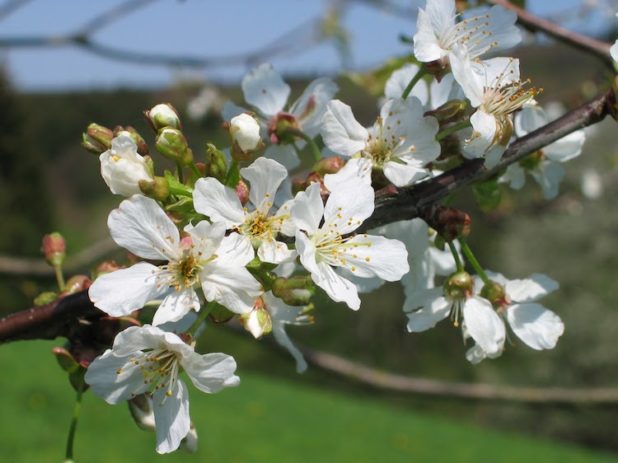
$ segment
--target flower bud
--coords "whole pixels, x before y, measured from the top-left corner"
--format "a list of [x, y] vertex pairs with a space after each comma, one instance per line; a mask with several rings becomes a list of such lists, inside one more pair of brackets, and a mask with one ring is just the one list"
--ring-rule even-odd
[[53, 232], [53, 233], [45, 235], [42, 240], [42, 251], [47, 262], [52, 266], [61, 266], [66, 256], [66, 244], [62, 235], [57, 232]]
[[256, 150], [261, 145], [260, 126], [254, 117], [246, 113], [244, 113], [232, 118], [229, 125], [229, 132], [234, 143], [244, 152], [248, 152]]
[[182, 127], [178, 113], [172, 105], [168, 103], [163, 103], [156, 105], [149, 110], [144, 111], [144, 114], [147, 120], [155, 132], [157, 132], [162, 129], [168, 127], [176, 129], [181, 129]]
[[91, 152], [96, 154], [100, 154], [106, 150], [110, 149], [113, 136], [113, 132], [108, 128], [92, 122], [87, 128], [86, 132], [82, 134], [82, 147]]
[[459, 237], [467, 237], [471, 231], [471, 216], [465, 212], [455, 208], [442, 206], [438, 206], [433, 209], [431, 214], [428, 218], [428, 224], [443, 238], [447, 241], [451, 241]]
[[47, 291], [39, 294], [33, 301], [35, 306], [41, 306], [49, 304], [56, 300], [58, 296], [55, 292], [51, 291]]
[[463, 299], [469, 297], [473, 294], [474, 281], [470, 274], [464, 271], [459, 271], [452, 274], [448, 279], [444, 286], [444, 290], [445, 296], [451, 299]]
[[337, 156], [333, 156], [320, 159], [319, 161], [315, 163], [313, 167], [313, 171], [323, 176], [327, 174], [335, 174], [345, 165], [345, 161], [341, 157]]
[[494, 281], [489, 281], [491, 282], [485, 284], [481, 290], [480, 295], [486, 299], [490, 301], [495, 308], [499, 308], [508, 305], [507, 297], [506, 292], [504, 286]]
[[262, 298], [258, 297], [255, 302], [253, 310], [251, 312], [240, 315], [240, 320], [247, 331], [248, 331], [257, 339], [272, 331], [272, 321], [269, 312], [266, 310], [264, 302]]
[[184, 166], [189, 165], [193, 159], [193, 155], [192, 150], [188, 147], [188, 143], [182, 132], [175, 128], [167, 127], [160, 130], [156, 139], [156, 148], [162, 155]]
[[119, 265], [114, 261], [104, 261], [97, 266], [94, 272], [93, 278], [97, 278], [98, 276], [118, 270], [122, 267]]
[[296, 138], [299, 127], [296, 117], [290, 113], [280, 112], [269, 120], [267, 128], [271, 143], [278, 144], [293, 143]]
[[63, 291], [60, 295], [64, 296], [76, 293], [91, 287], [92, 281], [88, 276], [84, 275], [75, 275], [70, 278], [66, 283]]
[[241, 178], [237, 184], [235, 190], [236, 188], [236, 194], [240, 201], [243, 206], [248, 202], [249, 198], [249, 188], [247, 184]]
[[436, 109], [425, 112], [425, 115], [435, 117], [441, 125], [457, 122], [465, 113], [467, 106], [467, 102], [464, 100], [450, 100]]
[[168, 183], [166, 178], [157, 176], [151, 181], [145, 180], [140, 180], [138, 184], [141, 191], [144, 195], [154, 199], [158, 201], [162, 201], [166, 200], [169, 196], [170, 192]]
[[218, 150], [215, 145], [209, 143], [206, 145], [206, 149], [207, 165], [206, 174], [219, 180], [223, 180], [225, 178], [227, 171], [227, 163], [225, 155], [222, 151]]
[[279, 277], [273, 282], [272, 289], [272, 293], [277, 297], [283, 300], [286, 304], [294, 306], [301, 306], [309, 304], [311, 298], [316, 291], [310, 276], [295, 276], [288, 278]]
[[76, 372], [80, 368], [79, 364], [72, 354], [64, 347], [52, 347], [52, 352], [56, 358], [61, 368], [65, 371], [70, 374]]
[[129, 135], [137, 146], [137, 151], [140, 155], [145, 156], [149, 154], [149, 149], [147, 144], [143, 137], [138, 133], [136, 129], [131, 126], [121, 127], [123, 126], [117, 126], [114, 130], [114, 137], [118, 136], [122, 133]]
[[450, 69], [450, 63], [448, 57], [445, 56], [437, 60], [430, 62], [425, 63], [425, 68], [427, 73], [435, 77], [439, 83], [445, 75], [449, 73]]
[[112, 145], [111, 149], [101, 154], [100, 158], [101, 168], [101, 175], [112, 193], [121, 195], [127, 197], [137, 194], [142, 194], [138, 183], [143, 180], [150, 181], [153, 179], [152, 169], [149, 158], [140, 156], [137, 151], [137, 146], [130, 133], [126, 131], [121, 131], [119, 135], [112, 140]]
[[134, 421], [139, 428], [146, 431], [155, 431], [155, 421], [151, 397], [150, 397], [145, 394], [139, 394], [128, 400], [128, 405], [130, 413]]

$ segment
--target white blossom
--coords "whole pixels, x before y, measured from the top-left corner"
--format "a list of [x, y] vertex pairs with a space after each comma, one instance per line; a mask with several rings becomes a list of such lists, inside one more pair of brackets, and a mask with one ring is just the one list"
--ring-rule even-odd
[[520, 82], [519, 60], [510, 58], [494, 58], [480, 63], [471, 61], [461, 54], [454, 53], [451, 57], [451, 63], [453, 75], [462, 88], [465, 95], [476, 110], [470, 119], [472, 127], [472, 134], [464, 141], [463, 152], [464, 156], [468, 158], [484, 157], [486, 166], [491, 169], [498, 163], [511, 138], [513, 131], [512, 113], [534, 98], [539, 91], [534, 88], [526, 88], [528, 81]]
[[105, 182], [113, 193], [128, 197], [137, 194], [142, 194], [138, 183], [142, 180], [150, 182], [154, 179], [153, 175], [144, 158], [138, 154], [136, 144], [127, 132], [122, 132], [112, 140], [112, 147], [100, 155], [101, 174]]
[[494, 6], [484, 14], [467, 18], [458, 22], [455, 0], [427, 0], [425, 9], [418, 9], [417, 28], [414, 37], [414, 55], [420, 62], [429, 62], [449, 58], [454, 50], [465, 47], [469, 59], [475, 59], [489, 52], [513, 47], [521, 41], [521, 35], [515, 24], [517, 17], [515, 13], [500, 6]]
[[276, 239], [280, 233], [289, 236], [294, 236], [294, 228], [290, 216], [291, 200], [286, 202], [275, 212], [271, 212], [277, 191], [288, 175], [285, 167], [272, 159], [258, 158], [250, 166], [240, 170], [241, 175], [250, 182], [249, 204], [254, 207], [250, 210], [241, 204], [234, 189], [225, 186], [212, 177], [199, 179], [195, 184], [194, 195], [194, 204], [196, 211], [206, 215], [214, 222], [224, 224], [226, 229], [236, 231], [243, 246], [254, 246], [261, 261], [278, 264], [293, 257], [295, 252], [289, 249], [285, 243]]
[[370, 160], [374, 168], [383, 169], [385, 175], [395, 186], [404, 186], [415, 182], [429, 175], [427, 164], [436, 159], [440, 153], [440, 144], [434, 139], [439, 127], [436, 119], [432, 117], [425, 117], [423, 105], [417, 98], [409, 98], [405, 101], [398, 99], [389, 99], [383, 105], [380, 115], [373, 126], [367, 129], [360, 125], [355, 119], [350, 107], [338, 100], [331, 101], [328, 105], [328, 110], [323, 118], [322, 135], [325, 145], [337, 154], [344, 156], [359, 156]]
[[[489, 279], [503, 285], [505, 294], [503, 299], [494, 303], [500, 316], [507, 322], [510, 328], [520, 340], [533, 349], [538, 350], [552, 349], [556, 346], [558, 339], [564, 332], [564, 324], [558, 315], [537, 302], [542, 297], [556, 290], [559, 286], [557, 282], [543, 274], [534, 274], [525, 279], [508, 280], [501, 274], [488, 272]], [[474, 363], [478, 363], [486, 357], [488, 352], [483, 346], [477, 345], [472, 348], [468, 355], [468, 360]], [[477, 289], [482, 288], [479, 283]]]
[[[517, 163], [511, 164], [501, 178], [501, 182], [508, 182], [512, 189], [521, 189], [525, 183], [525, 175], [527, 171], [542, 188], [545, 199], [552, 199], [558, 195], [560, 183], [565, 175], [565, 171], [561, 164], [570, 160], [580, 155], [585, 139], [585, 130], [578, 130], [541, 149]], [[550, 122], [546, 112], [538, 105], [526, 105], [517, 115], [515, 119], [515, 133], [521, 137], [545, 125]]]
[[[276, 126], [279, 120], [284, 120], [293, 127], [301, 131], [309, 137], [313, 137], [319, 134], [323, 115], [326, 109], [326, 104], [334, 95], [338, 89], [337, 85], [329, 78], [320, 78], [311, 82], [299, 98], [286, 109], [287, 104], [291, 89], [283, 80], [270, 64], [262, 64], [251, 70], [243, 79], [241, 85], [245, 101], [254, 107], [262, 120], [262, 128], [265, 139], [271, 143], [266, 150], [264, 156], [277, 160], [289, 169], [297, 167], [300, 161], [292, 145], [278, 140], [272, 131]], [[226, 120], [247, 110], [232, 104], [226, 104], [223, 112]], [[296, 140], [295, 145], [301, 149], [306, 143], [302, 140]]]
[[292, 217], [298, 229], [295, 243], [302, 264], [311, 274], [312, 280], [326, 292], [332, 300], [345, 303], [355, 311], [361, 306], [356, 285], [335, 270], [335, 268], [348, 271], [360, 278], [370, 278], [376, 276], [387, 281], [397, 281], [409, 270], [405, 246], [401, 242], [377, 236], [363, 234], [350, 237], [344, 236], [353, 232], [372, 214], [374, 207], [374, 190], [363, 182], [353, 184], [349, 183], [343, 188], [332, 191], [325, 206], [321, 200], [319, 184], [313, 183], [305, 191], [298, 194], [292, 207]]
[[167, 262], [160, 267], [143, 261], [130, 267], [105, 274], [97, 278], [89, 290], [89, 295], [95, 306], [112, 316], [123, 316], [142, 307], [149, 301], [163, 299], [152, 320], [155, 325], [179, 320], [191, 310], [200, 310], [200, 302], [194, 287], [201, 286], [206, 300], [218, 302], [236, 313], [243, 313], [250, 310], [252, 298], [261, 291], [261, 287], [244, 266], [255, 257], [253, 249], [242, 241], [240, 235], [234, 233], [224, 238], [225, 224], [212, 224], [202, 221], [185, 229], [188, 238], [181, 240], [177, 227], [153, 199], [136, 195], [130, 199], [123, 201], [119, 208], [110, 213], [108, 224], [112, 237], [117, 244], [144, 259]]
[[450, 316], [453, 323], [456, 327], [461, 326], [464, 337], [470, 337], [489, 355], [499, 355], [503, 348], [506, 334], [504, 324], [488, 300], [471, 294], [463, 297], [450, 297], [444, 287], [438, 287], [415, 292], [415, 300], [408, 301], [408, 320], [407, 329], [411, 332], [421, 332], [433, 327], [440, 321]]
[[153, 399], [152, 403], [156, 428], [157, 452], [166, 453], [176, 450], [180, 444], [190, 431], [189, 402], [187, 387], [179, 377], [180, 371], [185, 371], [196, 388], [207, 393], [215, 393], [226, 387], [237, 386], [240, 380], [234, 373], [236, 369], [236, 363], [232, 357], [221, 353], [197, 354], [192, 347], [175, 334], [163, 331], [156, 327], [147, 325], [140, 327], [130, 327], [117, 335], [112, 346], [90, 364], [85, 376], [85, 380], [95, 393], [112, 405], [130, 399], [140, 394], [148, 393]]

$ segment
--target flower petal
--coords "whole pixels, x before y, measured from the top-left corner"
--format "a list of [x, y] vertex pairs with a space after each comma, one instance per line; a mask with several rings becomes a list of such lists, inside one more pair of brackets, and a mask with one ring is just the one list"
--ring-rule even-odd
[[558, 289], [559, 285], [556, 281], [543, 274], [532, 274], [529, 278], [521, 279], [507, 280], [505, 287], [506, 293], [511, 300], [518, 303], [531, 302], [535, 301], [544, 296]]
[[291, 259], [295, 256], [296, 252], [292, 249], [289, 249], [285, 243], [273, 240], [262, 240], [257, 252], [259, 259], [263, 262], [278, 264]]
[[258, 158], [249, 166], [240, 170], [240, 175], [250, 182], [250, 188], [249, 197], [250, 201], [256, 208], [265, 214], [269, 211], [273, 204], [277, 190], [283, 181], [288, 175], [287, 169], [278, 162], [271, 159], [262, 158]]
[[348, 240], [342, 250], [344, 254], [346, 262], [345, 267], [358, 277], [370, 277], [377, 276], [382, 279], [388, 281], [397, 281], [410, 270], [407, 259], [408, 253], [404, 244], [400, 241], [379, 236], [369, 235], [357, 235]]
[[153, 410], [155, 418], [156, 432], [156, 451], [161, 454], [172, 452], [178, 448], [182, 440], [188, 433], [190, 429], [190, 424], [188, 390], [182, 380], [178, 380], [171, 396], [166, 395], [167, 388], [162, 388], [156, 391], [153, 395]]
[[122, 201], [119, 207], [111, 212], [108, 218], [108, 224], [112, 238], [120, 246], [138, 256], [146, 259], [165, 260], [174, 260], [180, 256], [179, 243], [179, 231], [155, 200], [141, 195], [135, 195], [129, 199]]
[[338, 302], [344, 302], [353, 310], [358, 310], [360, 307], [360, 300], [358, 296], [358, 291], [355, 285], [345, 278], [337, 274], [330, 265], [324, 262], [317, 263], [317, 270], [311, 273], [312, 279], [318, 286], [322, 288], [333, 301]]
[[353, 158], [348, 160], [344, 167], [334, 174], [326, 174], [324, 177], [324, 183], [327, 189], [332, 192], [341, 188], [348, 188], [348, 182], [353, 181], [360, 181], [365, 184], [371, 185], [371, 181], [372, 163], [370, 159], [364, 158]]
[[262, 64], [249, 72], [243, 79], [241, 84], [245, 100], [250, 104], [257, 108], [264, 116], [269, 117], [273, 116], [283, 110], [289, 96], [290, 88], [282, 79], [280, 75], [273, 68], [271, 64]]
[[164, 323], [177, 321], [184, 317], [191, 309], [198, 311], [200, 310], [200, 302], [196, 292], [192, 289], [187, 289], [180, 291], [175, 291], [167, 295], [157, 310], [151, 323], [156, 326]]
[[226, 387], [238, 386], [241, 380], [234, 373], [237, 366], [233, 357], [222, 353], [210, 353], [205, 355], [194, 354], [187, 357], [181, 363], [195, 387], [206, 393], [215, 393]]
[[375, 193], [372, 187], [360, 180], [355, 182], [349, 181], [346, 188], [337, 189], [331, 193], [324, 207], [324, 223], [323, 228], [328, 227], [341, 234], [347, 234], [357, 229], [374, 211], [374, 203]]
[[556, 345], [558, 338], [564, 333], [564, 325], [560, 317], [550, 310], [539, 304], [533, 303], [527, 303], [525, 304], [516, 304], [509, 307], [506, 314], [510, 327], [521, 340], [530, 347], [536, 350], [553, 349]]
[[326, 146], [337, 154], [345, 156], [351, 156], [365, 148], [368, 135], [367, 130], [356, 121], [350, 107], [338, 100], [332, 100], [328, 105], [328, 109], [323, 117], [321, 132], [323, 140]]
[[501, 351], [503, 347], [506, 333], [504, 323], [494, 310], [490, 302], [480, 297], [469, 297], [463, 305], [463, 314], [465, 326], [468, 333], [484, 351], [491, 355]]
[[[108, 349], [105, 353], [96, 358], [90, 365], [85, 375], [85, 382], [90, 385], [94, 393], [102, 398], [107, 402], [111, 404], [115, 404], [127, 400], [133, 396], [144, 392], [148, 390], [149, 385], [145, 383], [140, 366], [130, 361], [129, 357], [121, 357], [114, 355], [113, 351]], [[137, 356], [142, 353], [136, 353]]]
[[311, 137], [315, 136], [319, 133], [325, 111], [328, 103], [333, 97], [338, 90], [337, 84], [330, 79], [322, 77], [315, 80], [310, 83], [300, 97], [291, 107], [289, 112], [294, 115], [297, 119], [303, 132]]
[[[393, 72], [387, 81], [385, 85], [384, 93], [386, 98], [394, 98], [392, 99], [402, 98], [402, 95], [405, 89], [412, 79], [418, 72], [420, 68], [414, 64], [408, 64]], [[423, 105], [427, 105], [429, 94], [426, 82], [421, 79], [413, 88], [409, 95], [418, 98]]]
[[203, 291], [207, 301], [215, 301], [224, 306], [234, 313], [242, 314], [250, 312], [253, 308], [254, 300], [260, 293], [262, 289], [260, 284], [244, 266], [232, 266], [215, 263], [205, 266], [200, 276]]
[[255, 257], [255, 253], [250, 241], [249, 237], [234, 232], [223, 238], [219, 247], [216, 252], [217, 258], [216, 263], [219, 265], [244, 267]]
[[193, 195], [194, 206], [196, 211], [209, 217], [212, 222], [223, 222], [228, 229], [243, 222], [245, 215], [243, 208], [237, 195], [234, 189], [225, 186], [217, 180], [211, 177], [199, 179], [195, 184]]
[[410, 332], [422, 332], [434, 327], [439, 322], [448, 317], [451, 310], [451, 304], [446, 298], [442, 296], [442, 288], [435, 288], [425, 292], [425, 295], [431, 295], [434, 299], [426, 300], [421, 308], [407, 313], [408, 320], [407, 329]]
[[294, 203], [291, 208], [292, 220], [296, 227], [301, 230], [304, 230], [311, 234], [317, 231], [324, 212], [324, 205], [321, 196], [319, 183], [312, 183], [306, 190], [298, 193], [294, 199]]
[[158, 298], [168, 291], [168, 287], [158, 287], [156, 276], [159, 270], [156, 266], [142, 262], [130, 267], [99, 276], [88, 290], [90, 298], [94, 305], [111, 316], [118, 317], [127, 315], [133, 311], [141, 308], [148, 302]]

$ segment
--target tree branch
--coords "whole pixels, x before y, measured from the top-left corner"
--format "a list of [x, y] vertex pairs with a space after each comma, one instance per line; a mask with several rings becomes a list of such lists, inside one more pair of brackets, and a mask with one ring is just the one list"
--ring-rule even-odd
[[514, 11], [518, 17], [518, 23], [525, 28], [532, 32], [540, 32], [580, 50], [584, 51], [593, 55], [600, 59], [613, 70], [613, 61], [609, 52], [611, 44], [586, 36], [565, 28], [551, 21], [536, 16], [526, 10], [519, 7], [513, 4], [508, 0], [488, 0], [492, 3]]

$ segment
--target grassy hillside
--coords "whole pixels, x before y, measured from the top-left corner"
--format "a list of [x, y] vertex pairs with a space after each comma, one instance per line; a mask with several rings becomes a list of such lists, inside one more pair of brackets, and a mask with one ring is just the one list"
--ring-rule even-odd
[[[571, 447], [460, 424], [423, 414], [400, 411], [372, 400], [360, 400], [314, 387], [303, 386], [240, 371], [241, 387], [210, 396], [191, 390], [191, 413], [200, 434], [200, 449], [194, 456], [181, 453], [163, 457], [154, 457], [154, 435], [136, 429], [124, 405], [109, 406], [90, 393], [86, 394], [76, 445], [76, 461], [94, 463], [153, 461], [182, 462], [210, 461], [215, 462], [368, 462], [427, 462], [432, 461], [514, 463], [528, 460], [549, 463], [597, 463], [618, 461], [608, 456]], [[3, 392], [0, 402], [0, 446], [3, 460], [17, 463], [59, 461], [63, 453], [65, 434], [71, 411], [73, 394], [51, 355], [47, 355], [54, 342], [30, 342], [0, 346], [0, 388]]]

